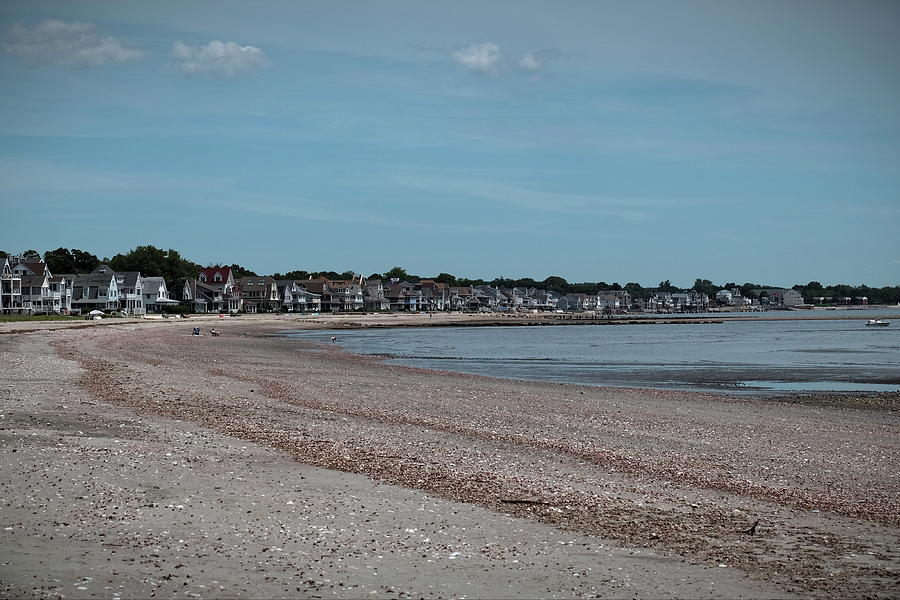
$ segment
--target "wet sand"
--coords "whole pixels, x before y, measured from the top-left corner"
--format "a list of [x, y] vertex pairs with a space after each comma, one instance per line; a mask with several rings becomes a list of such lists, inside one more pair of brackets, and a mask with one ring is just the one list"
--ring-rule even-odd
[[893, 597], [900, 568], [900, 419], [896, 399], [830, 401], [750, 400], [699, 394], [526, 383], [391, 366], [343, 353], [332, 344], [311, 345], [268, 335], [297, 326], [296, 319], [239, 318], [216, 320], [222, 337], [190, 337], [191, 320], [54, 330], [0, 336], [0, 349], [11, 378], [0, 396], [3, 405], [2, 550], [0, 578], [6, 596], [137, 597], [199, 594], [204, 597], [452, 597], [786, 597]]

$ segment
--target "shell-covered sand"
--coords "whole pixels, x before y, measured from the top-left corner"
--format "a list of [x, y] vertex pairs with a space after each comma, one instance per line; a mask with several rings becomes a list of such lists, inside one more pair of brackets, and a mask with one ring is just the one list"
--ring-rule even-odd
[[[11, 377], [3, 392], [3, 553], [0, 574], [7, 595], [136, 597], [193, 594], [212, 597], [308, 596], [751, 597], [895, 597], [900, 572], [900, 414], [896, 398], [746, 399], [701, 394], [519, 382], [392, 366], [342, 352], [335, 343], [310, 344], [270, 335], [299, 325], [290, 319], [240, 318], [38, 331], [0, 336], [0, 348]], [[193, 323], [220, 328], [222, 336], [190, 336]], [[77, 567], [47, 568], [65, 557]], [[72, 582], [78, 567], [92, 579]]]

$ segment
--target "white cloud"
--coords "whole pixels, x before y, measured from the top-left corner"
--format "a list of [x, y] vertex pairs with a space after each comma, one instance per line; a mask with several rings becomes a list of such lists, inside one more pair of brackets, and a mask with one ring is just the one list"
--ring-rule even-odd
[[452, 57], [456, 62], [471, 71], [490, 76], [496, 76], [499, 72], [500, 67], [502, 63], [502, 55], [498, 46], [488, 42], [478, 44], [473, 44], [453, 52]]
[[531, 72], [536, 71], [542, 68], [544, 64], [544, 62], [532, 53], [526, 53], [521, 58], [518, 63], [521, 68]]
[[186, 74], [200, 74], [233, 77], [251, 74], [269, 66], [270, 62], [263, 51], [259, 48], [252, 46], [242, 46], [234, 42], [223, 42], [216, 39], [205, 45], [192, 46], [179, 42], [174, 43], [172, 55], [174, 68]]
[[112, 37], [104, 37], [97, 33], [95, 25], [88, 23], [70, 23], [51, 19], [42, 21], [32, 28], [17, 23], [9, 30], [8, 41], [4, 46], [5, 52], [22, 57], [29, 66], [52, 65], [59, 65], [71, 67], [100, 67], [107, 64], [120, 63], [139, 58], [144, 55], [140, 51], [123, 46], [120, 41]]

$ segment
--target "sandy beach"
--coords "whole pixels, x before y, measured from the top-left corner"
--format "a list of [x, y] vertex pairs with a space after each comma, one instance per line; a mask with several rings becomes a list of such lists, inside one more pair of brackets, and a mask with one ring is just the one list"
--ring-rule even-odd
[[[6, 324], [0, 347], [8, 376], [0, 392], [2, 449], [0, 591], [13, 597], [648, 597], [895, 597], [900, 565], [900, 406], [896, 396], [824, 398], [741, 399], [705, 394], [521, 382], [392, 366], [342, 352], [335, 344], [302, 342], [271, 335], [286, 329], [360, 326], [350, 318], [243, 317], [133, 323], [112, 321], [90, 327]], [[189, 335], [194, 324], [221, 329], [221, 337]], [[366, 321], [372, 327], [414, 319], [386, 315]]]

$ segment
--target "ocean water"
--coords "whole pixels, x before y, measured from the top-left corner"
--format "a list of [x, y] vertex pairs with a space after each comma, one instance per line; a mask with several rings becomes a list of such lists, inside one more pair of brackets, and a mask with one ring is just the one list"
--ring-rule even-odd
[[900, 315], [872, 314], [873, 318], [899, 317], [890, 327], [865, 327], [865, 320], [758, 320], [703, 324], [664, 324], [414, 328], [284, 332], [288, 335], [327, 342], [333, 334], [342, 347], [354, 353], [383, 356], [390, 363], [515, 379], [576, 383], [588, 385], [715, 391], [742, 394], [781, 392], [862, 391], [900, 391]]

